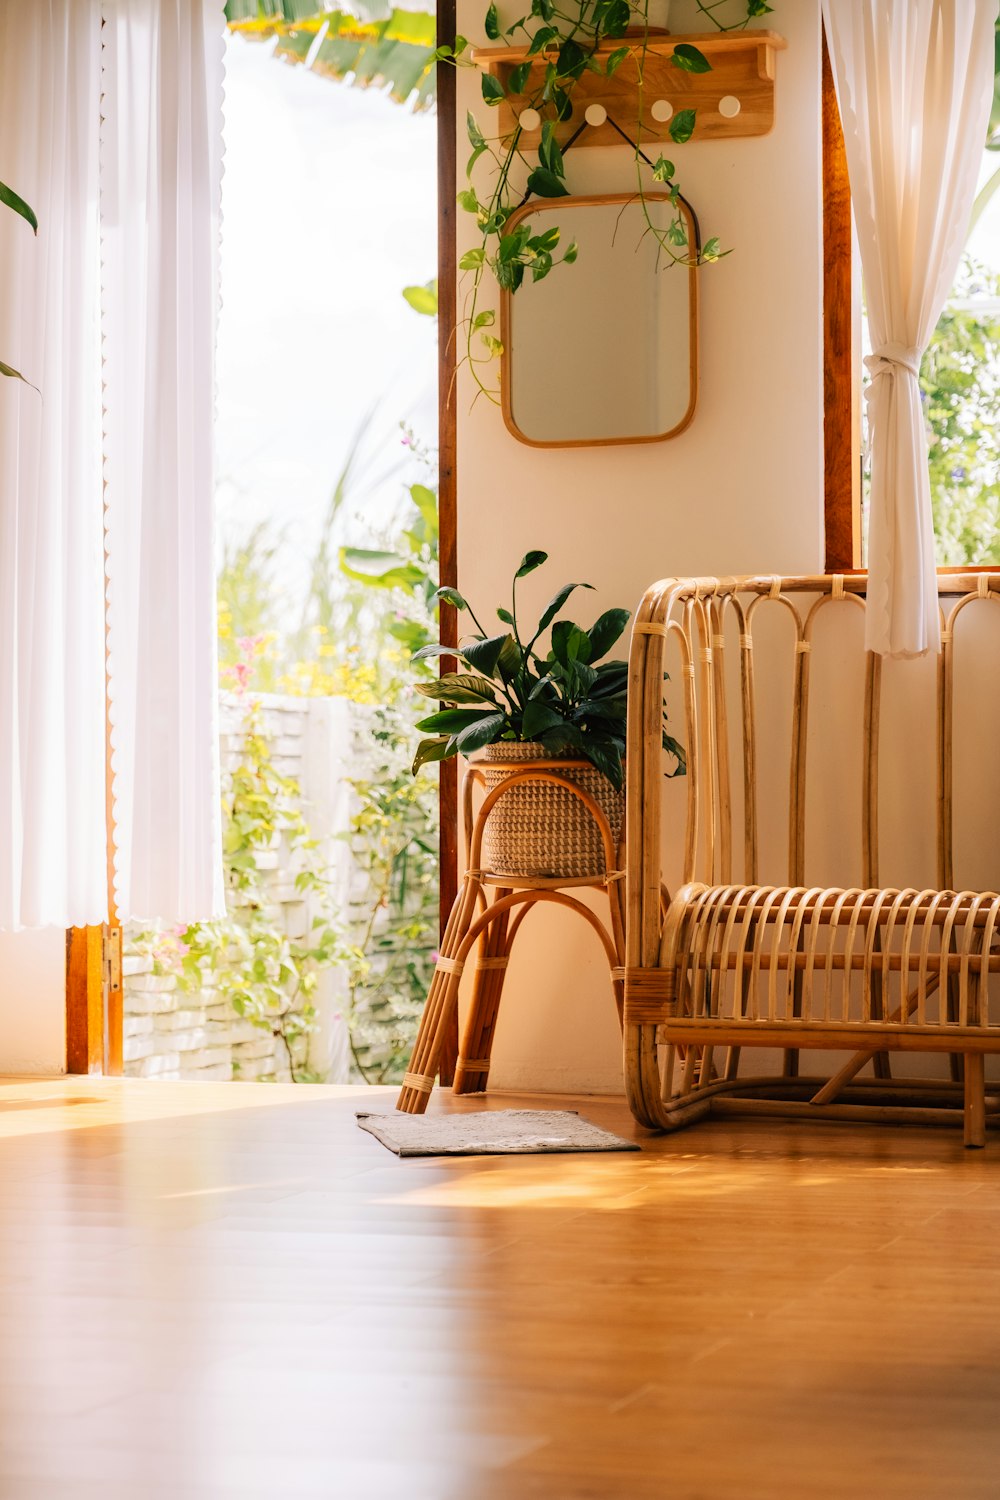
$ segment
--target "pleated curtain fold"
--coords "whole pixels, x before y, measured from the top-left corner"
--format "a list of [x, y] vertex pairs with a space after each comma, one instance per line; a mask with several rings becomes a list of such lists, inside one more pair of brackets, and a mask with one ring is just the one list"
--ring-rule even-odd
[[925, 431], [918, 376], [922, 357], [955, 277], [966, 238], [993, 95], [996, 0], [823, 0], [823, 13], [844, 133], [852, 200], [860, 248], [872, 348], [867, 391], [871, 484], [869, 513], [867, 647], [880, 655], [906, 657], [938, 649], [939, 627], [936, 570]]
[[0, 359], [22, 371], [39, 391], [7, 377], [0, 384], [0, 928], [87, 925], [105, 920], [109, 911], [105, 801], [105, 511], [116, 840], [115, 899], [118, 915], [176, 922], [219, 915], [223, 911], [218, 795], [212, 497], [212, 433], [221, 169], [224, 16], [218, 0], [0, 0], [0, 177], [31, 204], [40, 220], [37, 239], [25, 221], [0, 207]]

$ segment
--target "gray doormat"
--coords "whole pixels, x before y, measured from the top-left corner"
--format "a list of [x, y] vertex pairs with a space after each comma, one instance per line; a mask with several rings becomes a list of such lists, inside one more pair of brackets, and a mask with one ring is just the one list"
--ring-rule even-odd
[[599, 1128], [572, 1111], [495, 1110], [455, 1114], [412, 1115], [404, 1113], [383, 1114], [356, 1112], [358, 1125], [400, 1157], [456, 1155], [549, 1153], [640, 1150], [639, 1145]]

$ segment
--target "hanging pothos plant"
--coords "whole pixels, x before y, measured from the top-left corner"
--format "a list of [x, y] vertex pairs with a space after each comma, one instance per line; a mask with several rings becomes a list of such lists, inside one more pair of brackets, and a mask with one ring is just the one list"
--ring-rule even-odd
[[[642, 148], [641, 122], [644, 69], [650, 37], [649, 0], [531, 0], [531, 9], [502, 31], [496, 3], [488, 5], [483, 28], [491, 41], [527, 49], [527, 57], [511, 69], [506, 82], [485, 71], [481, 83], [484, 105], [494, 109], [510, 96], [518, 97], [518, 110], [534, 109], [542, 119], [536, 161], [526, 156], [521, 144], [524, 130], [518, 122], [507, 139], [489, 135], [470, 110], [466, 127], [472, 149], [465, 172], [470, 185], [457, 195], [459, 206], [476, 217], [481, 242], [462, 256], [458, 267], [470, 277], [459, 324], [465, 337], [462, 362], [467, 363], [479, 393], [497, 402], [497, 390], [489, 383], [488, 368], [504, 350], [494, 328], [495, 312], [479, 305], [484, 274], [489, 271], [499, 287], [515, 294], [527, 275], [539, 282], [559, 264], [570, 264], [578, 257], [575, 243], [561, 248], [561, 230], [555, 225], [537, 234], [525, 218], [509, 229], [508, 220], [531, 195], [551, 199], [568, 196], [563, 152], [556, 136], [557, 125], [574, 120], [574, 92], [586, 72], [612, 76], [627, 59], [634, 59], [638, 74], [639, 119], [623, 123], [633, 131], [637, 193], [647, 233], [655, 237], [663, 264], [689, 266], [715, 262], [724, 254], [717, 237], [710, 237], [701, 248], [690, 244], [673, 162], [661, 153], [650, 163]], [[763, 0], [737, 0], [743, 14], [727, 25], [714, 14], [726, 0], [696, 0], [699, 12], [719, 31], [737, 30], [774, 9]], [[690, 73], [711, 72], [711, 63], [693, 43], [679, 43], [670, 55], [673, 66]], [[643, 166], [648, 163], [658, 194], [666, 193], [674, 209], [668, 224], [654, 222], [647, 202]], [[680, 109], [671, 119], [667, 132], [673, 144], [684, 145], [695, 131], [696, 109]], [[438, 57], [466, 66], [469, 41], [459, 35], [453, 47], [441, 47]], [[485, 194], [473, 184], [473, 173], [483, 157], [493, 163], [492, 184]], [[623, 44], [608, 52], [605, 44], [618, 38]]]

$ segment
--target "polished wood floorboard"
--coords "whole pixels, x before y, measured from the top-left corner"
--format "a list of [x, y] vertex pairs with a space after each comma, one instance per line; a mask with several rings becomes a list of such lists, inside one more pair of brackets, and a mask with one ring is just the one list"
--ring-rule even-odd
[[[582, 1500], [961, 1500], [1000, 1494], [1000, 1145], [967, 1154], [957, 1133], [725, 1120], [643, 1143], [642, 1154], [400, 1161], [354, 1125], [356, 1107], [392, 1108], [393, 1091], [67, 1079], [0, 1083], [0, 1495], [5, 1500]], [[620, 1101], [569, 1101], [596, 1122], [639, 1136]], [[439, 1095], [431, 1108], [483, 1108], [484, 1101]], [[489, 1097], [490, 1107], [568, 1102]]]

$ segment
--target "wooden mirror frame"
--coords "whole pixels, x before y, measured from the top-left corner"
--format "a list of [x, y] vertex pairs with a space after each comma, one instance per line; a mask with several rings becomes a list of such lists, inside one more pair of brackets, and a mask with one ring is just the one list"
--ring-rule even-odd
[[[696, 408], [698, 392], [698, 269], [694, 264], [687, 269], [689, 288], [689, 401], [682, 419], [667, 432], [630, 436], [545, 440], [529, 437], [518, 426], [514, 416], [511, 386], [511, 321], [513, 293], [504, 287], [501, 293], [500, 337], [503, 348], [501, 359], [501, 401], [503, 418], [508, 431], [521, 443], [531, 447], [548, 450], [554, 449], [616, 446], [666, 441], [679, 435], [690, 425]], [[512, 229], [525, 218], [545, 212], [564, 212], [567, 208], [619, 204], [624, 206], [640, 200], [635, 192], [584, 195], [549, 199], [534, 198], [517, 209], [506, 223], [505, 230]], [[697, 218], [690, 204], [682, 197], [677, 204], [687, 223], [689, 244], [700, 248], [700, 234]], [[647, 201], [670, 202], [670, 194], [666, 192], [650, 192], [645, 195]], [[558, 268], [556, 274], [572, 274], [571, 270]]]

